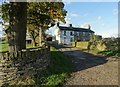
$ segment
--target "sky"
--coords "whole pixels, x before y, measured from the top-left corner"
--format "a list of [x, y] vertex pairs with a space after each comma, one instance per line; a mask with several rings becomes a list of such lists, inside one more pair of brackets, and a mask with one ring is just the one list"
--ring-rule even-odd
[[[70, 0], [66, 1], [68, 2], [64, 2], [65, 6], [64, 7], [65, 10], [67, 10], [67, 15], [65, 19], [67, 23], [67, 24], [64, 25], [72, 24], [75, 27], [84, 27], [88, 24], [92, 25], [91, 26], [91, 30], [95, 31], [95, 34], [100, 35], [102, 35], [104, 37], [110, 37], [114, 36], [114, 37], [118, 36], [118, 2], [70, 2]], [[49, 29], [49, 33], [54, 31], [55, 26], [54, 28]], [[1, 35], [1, 25], [0, 27], [0, 37]]]
[[72, 24], [75, 27], [86, 27], [86, 25], [90, 24], [91, 26], [91, 30], [95, 31], [95, 34], [100, 35], [102, 35], [104, 37], [114, 37], [118, 36], [118, 2], [66, 2], [65, 5], [64, 9], [68, 10], [67, 11], [67, 15], [65, 19], [67, 23], [67, 24], [64, 25]]

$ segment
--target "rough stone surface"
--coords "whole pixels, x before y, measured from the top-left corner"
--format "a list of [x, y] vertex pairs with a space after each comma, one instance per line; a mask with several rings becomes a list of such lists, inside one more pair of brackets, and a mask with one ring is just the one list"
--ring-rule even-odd
[[21, 76], [27, 75], [32, 76], [36, 75], [38, 73], [42, 72], [42, 70], [47, 69], [45, 68], [49, 65], [50, 61], [50, 57], [49, 59], [50, 55], [50, 49], [48, 48], [44, 48], [46, 49], [33, 49], [27, 50], [16, 52], [12, 53], [14, 54], [7, 53], [9, 52], [0, 53], [0, 86], [5, 83], [13, 80]]

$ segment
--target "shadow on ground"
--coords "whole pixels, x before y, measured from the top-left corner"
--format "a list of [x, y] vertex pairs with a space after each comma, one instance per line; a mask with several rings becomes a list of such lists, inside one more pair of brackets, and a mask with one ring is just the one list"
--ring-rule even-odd
[[101, 65], [107, 62], [109, 60], [106, 59], [107, 57], [100, 56], [96, 55], [86, 52], [83, 51], [73, 47], [68, 46], [70, 47], [66, 46], [58, 46], [57, 48], [70, 58], [72, 62], [72, 72], [75, 72], [87, 69], [93, 67], [100, 65]]

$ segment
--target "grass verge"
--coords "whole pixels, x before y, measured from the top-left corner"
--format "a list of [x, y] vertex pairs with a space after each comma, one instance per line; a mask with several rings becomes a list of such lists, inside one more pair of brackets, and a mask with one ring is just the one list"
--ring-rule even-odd
[[100, 53], [106, 55], [107, 56], [111, 56], [120, 57], [120, 51], [100, 51], [102, 52], [98, 52], [98, 55]]
[[4, 51], [8, 51], [8, 44], [4, 43], [2, 43], [4, 44], [0, 43], [0, 52]]
[[[111, 56], [120, 57], [120, 51], [101, 51], [97, 49], [90, 49], [89, 52], [95, 54], [101, 54], [105, 56]], [[85, 51], [89, 51], [86, 49], [81, 49], [81, 50]]]
[[[0, 43], [0, 52], [7, 51], [8, 51], [8, 44], [6, 43]], [[26, 48], [33, 48], [32, 44], [26, 44]]]
[[[89, 52], [92, 53], [98, 54], [98, 53], [102, 51], [95, 49], [90, 49]], [[88, 49], [87, 49], [81, 49], [79, 50], [88, 51]]]
[[52, 46], [51, 51], [51, 61], [50, 66], [48, 70], [47, 76], [45, 77], [45, 81], [44, 85], [57, 86], [62, 85], [69, 77], [69, 75], [71, 71], [71, 60], [64, 55], [63, 54], [62, 52], [58, 51], [54, 48]]

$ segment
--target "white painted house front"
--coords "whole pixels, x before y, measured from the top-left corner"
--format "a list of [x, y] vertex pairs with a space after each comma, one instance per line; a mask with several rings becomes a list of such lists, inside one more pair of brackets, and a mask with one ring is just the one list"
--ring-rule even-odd
[[89, 29], [80, 28], [72, 27], [72, 25], [71, 23], [69, 27], [61, 26], [60, 27], [58, 22], [57, 25], [57, 26], [54, 32], [55, 38], [58, 42], [60, 44], [70, 44], [75, 41], [76, 37], [79, 38], [81, 38], [81, 40], [86, 41], [86, 40], [90, 40], [91, 35], [95, 32]]

